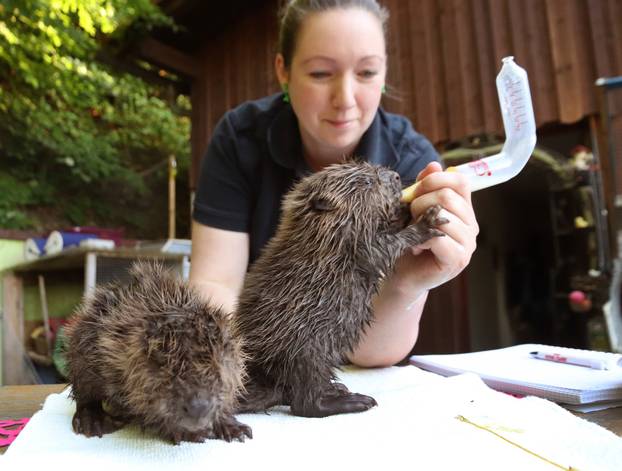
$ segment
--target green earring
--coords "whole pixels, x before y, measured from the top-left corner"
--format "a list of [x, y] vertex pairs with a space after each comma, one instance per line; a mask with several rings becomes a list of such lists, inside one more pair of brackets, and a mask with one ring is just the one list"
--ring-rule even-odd
[[283, 102], [288, 103], [290, 102], [290, 99], [288, 85], [289, 84], [286, 83], [282, 84], [283, 98], [282, 97]]
[[381, 89], [381, 93], [383, 94], [386, 94], [386, 86], [384, 83]]

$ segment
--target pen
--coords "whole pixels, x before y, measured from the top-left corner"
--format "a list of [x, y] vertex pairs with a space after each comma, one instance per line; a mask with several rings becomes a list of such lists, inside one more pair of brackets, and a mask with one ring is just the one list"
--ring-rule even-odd
[[548, 352], [542, 352], [534, 351], [529, 353], [532, 358], [580, 366], [598, 370], [604, 370], [608, 369], [607, 362], [593, 358]]

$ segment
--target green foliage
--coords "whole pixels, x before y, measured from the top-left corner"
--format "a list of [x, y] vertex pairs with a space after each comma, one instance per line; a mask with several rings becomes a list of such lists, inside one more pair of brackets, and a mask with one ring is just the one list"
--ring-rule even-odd
[[0, 227], [14, 227], [27, 226], [32, 223], [25, 214], [17, 208], [28, 203], [30, 199], [30, 193], [29, 188], [22, 185], [16, 179], [9, 175], [0, 173], [0, 195], [3, 195], [0, 199]]
[[147, 222], [154, 220], [144, 210], [150, 211], [146, 201], [166, 195], [165, 174], [145, 171], [174, 154], [182, 168], [187, 168], [189, 156], [189, 102], [187, 97], [169, 97], [170, 90], [154, 87], [133, 76], [116, 71], [97, 60], [102, 45], [122, 44], [129, 30], [134, 35], [146, 32], [154, 27], [171, 26], [171, 21], [160, 12], [150, 0], [13, 0], [0, 3], [0, 188], [0, 227], [54, 229], [45, 225], [68, 223], [74, 224], [125, 225], [135, 234], [150, 236]]

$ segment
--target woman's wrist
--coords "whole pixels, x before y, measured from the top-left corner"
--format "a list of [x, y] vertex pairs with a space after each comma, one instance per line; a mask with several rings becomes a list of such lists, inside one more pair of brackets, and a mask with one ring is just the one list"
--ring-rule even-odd
[[412, 268], [416, 263], [415, 256], [410, 253], [406, 253], [398, 260], [393, 274], [385, 280], [381, 291], [385, 291], [384, 294], [407, 302], [407, 304], [416, 302], [422, 295], [426, 295], [429, 291], [427, 287], [422, 281], [420, 273]]
[[417, 339], [419, 331], [419, 323], [428, 292], [426, 289], [420, 290], [413, 289], [412, 284], [399, 282], [397, 277], [392, 277], [385, 282], [373, 300], [374, 320], [366, 330], [359, 345], [349, 357], [350, 361], [356, 365], [363, 367], [371, 367], [390, 366], [402, 360], [411, 350]]

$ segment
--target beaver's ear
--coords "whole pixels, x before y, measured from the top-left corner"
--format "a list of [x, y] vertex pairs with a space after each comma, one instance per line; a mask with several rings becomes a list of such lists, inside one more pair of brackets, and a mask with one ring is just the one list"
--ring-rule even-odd
[[335, 209], [333, 204], [326, 198], [320, 196], [316, 196], [311, 199], [311, 208], [317, 211], [331, 211]]

